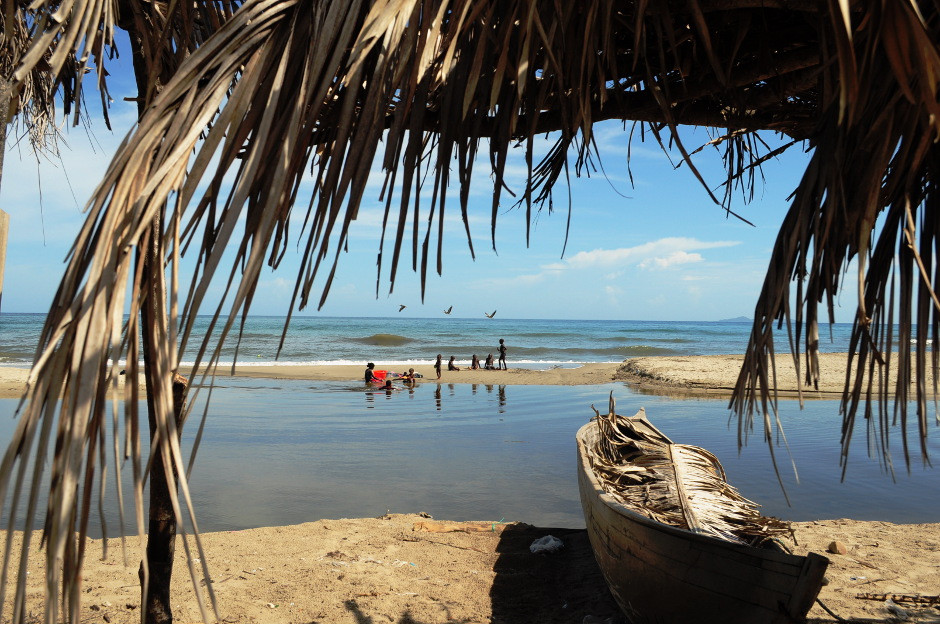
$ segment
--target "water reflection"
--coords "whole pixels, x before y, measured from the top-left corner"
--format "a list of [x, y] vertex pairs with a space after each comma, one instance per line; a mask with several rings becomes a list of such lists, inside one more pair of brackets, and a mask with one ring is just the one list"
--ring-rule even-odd
[[405, 390], [413, 397], [415, 388], [415, 383], [413, 379], [411, 380], [402, 380], [400, 386], [395, 384], [392, 380], [386, 380], [385, 384], [379, 386], [369, 383], [366, 384], [364, 393], [368, 409], [373, 409], [375, 406], [376, 397], [385, 396], [386, 400], [391, 398], [395, 393], [400, 391]]
[[[801, 478], [797, 484], [791, 472], [781, 470], [793, 507], [786, 506], [766, 448], [757, 440], [740, 452], [735, 431], [728, 427], [725, 400], [678, 400], [637, 395], [621, 384], [593, 386], [512, 386], [513, 406], [509, 408], [507, 387], [483, 384], [474, 395], [469, 384], [455, 384], [445, 401], [443, 385], [430, 380], [392, 393], [354, 383], [226, 378], [224, 391], [214, 394], [190, 485], [203, 531], [295, 524], [321, 518], [354, 517], [421, 510], [446, 519], [512, 519], [549, 527], [584, 527], [573, 464], [573, 433], [593, 415], [590, 404], [605, 405], [610, 391], [615, 391], [620, 413], [632, 413], [643, 406], [659, 428], [676, 442], [703, 446], [719, 458], [733, 485], [746, 497], [763, 505], [764, 514], [795, 520], [847, 517], [898, 522], [936, 522], [940, 516], [940, 498], [923, 494], [936, 491], [937, 472], [913, 464], [910, 472], [898, 471], [896, 483], [866, 456], [863, 427], [859, 427], [846, 482], [841, 481], [839, 436], [841, 432], [838, 401], [809, 401], [802, 411], [795, 401], [782, 405], [789, 444]], [[12, 439], [17, 400], [0, 400], [0, 441]], [[117, 526], [115, 487], [105, 492], [109, 526]], [[188, 460], [198, 427], [184, 429], [184, 457]], [[931, 457], [940, 457], [940, 439], [933, 435], [928, 441]], [[121, 470], [124, 491], [131, 491], [131, 470]], [[97, 516], [90, 519], [94, 536], [101, 536]]]
[[374, 388], [370, 388], [365, 391], [365, 396], [367, 405], [367, 409], [374, 409], [376, 399], [384, 396], [386, 400], [391, 399], [394, 393], [395, 393], [401, 389], [393, 386], [388, 387], [384, 386]]
[[[409, 399], [414, 399], [423, 392], [422, 388], [424, 384], [417, 384], [412, 380], [411, 382], [403, 382], [399, 387], [393, 383], [390, 387], [384, 386], [375, 387], [367, 386], [364, 393], [367, 409], [375, 409], [377, 398], [391, 399], [398, 391], [407, 392]], [[507, 410], [507, 404], [506, 385], [483, 384], [487, 395], [496, 392], [497, 414], [505, 414]], [[443, 391], [444, 384], [436, 383], [433, 387], [433, 395], [436, 412], [440, 412], [444, 410]], [[447, 383], [448, 397], [458, 397], [457, 385], [453, 383]], [[470, 384], [471, 396], [478, 395], [480, 384]]]

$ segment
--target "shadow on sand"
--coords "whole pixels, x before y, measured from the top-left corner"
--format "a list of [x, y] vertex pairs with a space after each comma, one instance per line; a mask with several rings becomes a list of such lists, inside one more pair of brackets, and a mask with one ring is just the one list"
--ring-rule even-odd
[[[582, 622], [617, 623], [624, 621], [596, 563], [585, 530], [544, 528], [521, 524], [508, 526], [502, 533], [497, 548], [498, 557], [494, 565], [495, 577], [491, 591], [493, 624], [535, 623], [550, 624], [582, 624]], [[529, 551], [532, 542], [546, 535], [551, 535], [564, 542], [564, 547], [556, 552], [534, 555]]]

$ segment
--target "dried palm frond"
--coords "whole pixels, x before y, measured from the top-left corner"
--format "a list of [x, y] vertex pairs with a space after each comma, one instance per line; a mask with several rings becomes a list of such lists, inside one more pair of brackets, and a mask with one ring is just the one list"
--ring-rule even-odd
[[[763, 419], [766, 442], [770, 443], [777, 421], [774, 330], [786, 323], [798, 377], [801, 348], [805, 349], [805, 385], [816, 388], [822, 304], [830, 322], [834, 322], [834, 303], [850, 260], [857, 261], [857, 280], [847, 285], [857, 292], [857, 310], [849, 348], [849, 369], [842, 401], [842, 461], [844, 477], [848, 452], [860, 408], [884, 464], [891, 468], [890, 432], [897, 417], [905, 462], [910, 467], [909, 431], [915, 428], [922, 462], [929, 464], [926, 442], [929, 422], [928, 402], [937, 392], [924, 384], [928, 365], [936, 376], [939, 353], [930, 346], [940, 335], [940, 303], [935, 296], [940, 277], [936, 261], [940, 236], [937, 181], [940, 177], [940, 105], [937, 80], [940, 75], [940, 10], [935, 2], [840, 2], [840, 18], [831, 21], [821, 53], [834, 61], [822, 68], [819, 119], [812, 141], [814, 151], [778, 235], [755, 312], [749, 345], [730, 406], [739, 417], [739, 440], [753, 427], [755, 416]], [[916, 404], [915, 427], [909, 425], [908, 402]]]
[[[115, 364], [126, 357], [130, 379], [137, 374], [137, 334], [144, 330], [157, 350], [152, 373], [157, 432], [150, 451], [162, 455], [168, 482], [178, 477], [186, 508], [192, 513], [174, 422], [170, 383], [215, 275], [222, 274], [224, 292], [195, 362], [217, 365], [221, 343], [249, 311], [261, 269], [280, 266], [294, 226], [302, 257], [289, 313], [327, 296], [376, 158], [387, 176], [376, 288], [387, 270], [390, 289], [403, 262], [418, 274], [423, 292], [429, 270], [443, 271], [442, 235], [452, 174], [469, 240], [470, 186], [479, 155], [486, 149], [492, 178], [491, 233], [504, 196], [507, 155], [518, 145], [524, 153], [528, 179], [516, 197], [530, 221], [534, 210], [553, 207], [554, 184], [570, 175], [588, 175], [598, 161], [592, 125], [606, 118], [637, 122], [659, 142], [673, 142], [691, 165], [677, 132], [681, 123], [714, 127], [728, 167], [727, 188], [750, 186], [766, 155], [752, 133], [769, 129], [812, 144], [817, 150], [784, 224], [758, 308], [752, 343], [733, 406], [742, 414], [760, 406], [769, 424], [772, 389], [773, 323], [790, 318], [790, 279], [810, 278], [797, 288], [797, 341], [805, 323], [810, 344], [818, 335], [816, 304], [826, 298], [830, 306], [846, 260], [858, 253], [867, 276], [857, 331], [860, 366], [882, 357], [892, 308], [884, 305], [895, 248], [906, 329], [914, 312], [939, 333], [931, 301], [937, 221], [932, 215], [935, 158], [937, 8], [929, 3], [830, 0], [570, 2], [547, 0], [251, 0], [196, 49], [183, 44], [151, 48], [139, 58], [162, 86], [94, 194], [43, 332], [18, 430], [0, 466], [0, 499], [23, 486], [29, 456], [40, 458], [30, 484], [27, 526], [32, 526], [47, 446], [55, 435], [46, 534], [50, 596], [62, 584], [74, 615], [81, 562], [88, 487], [100, 463], [95, 451], [106, 428], [107, 397], [117, 395]], [[77, 49], [80, 63], [107, 38], [110, 23], [89, 18], [111, 10], [99, 0], [88, 0], [88, 16], [40, 14], [39, 42], [62, 40], [59, 50]], [[133, 252], [149, 248], [155, 235], [171, 276], [145, 275]], [[133, 434], [124, 452], [134, 458], [137, 510], [141, 516], [142, 450]], [[899, 382], [926, 364], [926, 342], [918, 333], [917, 366], [904, 365], [910, 343], [903, 341]], [[129, 431], [136, 432], [136, 385], [127, 383], [123, 415]], [[178, 283], [187, 249], [196, 265], [181, 303]], [[161, 70], [168, 48], [180, 63], [170, 78]], [[138, 313], [146, 305], [156, 310], [156, 321], [139, 328]], [[884, 236], [874, 246], [868, 238], [883, 209]], [[552, 147], [541, 157], [534, 137], [549, 132]], [[874, 396], [862, 386], [853, 386], [849, 397]], [[162, 34], [177, 22], [155, 20]], [[53, 617], [58, 601], [46, 601]]]
[[[88, 0], [84, 2], [64, 3], [59, 0], [4, 0], [3, 30], [0, 34], [0, 41], [11, 40], [7, 33], [22, 32], [18, 54], [6, 57], [12, 64], [11, 71], [1, 74], [12, 82], [12, 107], [5, 119], [13, 120], [19, 108], [35, 108], [44, 102], [51, 102], [58, 91], [61, 95], [65, 116], [73, 115], [73, 123], [77, 124], [82, 113], [85, 75], [94, 70], [105, 123], [111, 128], [108, 114], [110, 97], [107, 86], [107, 62], [118, 54], [114, 41], [115, 27], [123, 28], [130, 37], [140, 102], [149, 102], [184, 60], [228, 19], [241, 4], [241, 0], [151, 1]], [[6, 112], [6, 99], [1, 98], [0, 111]], [[36, 89], [37, 76], [41, 76], [42, 89]]]
[[[20, 81], [15, 81], [13, 76], [32, 43], [26, 11], [22, 3], [14, 3], [4, 9], [4, 19], [0, 20], [0, 126], [1, 148], [5, 146], [7, 126], [12, 125], [15, 136], [25, 134], [33, 150], [39, 154], [48, 149], [54, 151], [57, 135], [55, 126], [57, 86], [53, 77], [48, 72], [34, 67], [32, 71], [24, 72]], [[74, 68], [74, 55], [64, 59], [67, 67]], [[69, 92], [72, 87], [71, 83], [65, 82], [62, 86], [63, 91]], [[0, 166], [4, 158], [0, 154]], [[50, 57], [47, 52], [45, 61]]]
[[611, 396], [609, 414], [595, 416], [599, 434], [595, 445], [584, 450], [598, 479], [605, 491], [631, 509], [655, 521], [733, 542], [757, 545], [769, 539], [793, 535], [788, 522], [760, 515], [757, 504], [745, 498], [726, 481], [725, 474], [717, 458], [705, 449], [695, 446], [673, 443], [649, 422], [642, 407], [633, 417], [618, 416]]

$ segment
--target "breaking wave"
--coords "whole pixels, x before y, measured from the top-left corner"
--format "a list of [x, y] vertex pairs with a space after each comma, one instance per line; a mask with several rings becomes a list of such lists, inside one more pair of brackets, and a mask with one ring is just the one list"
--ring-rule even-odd
[[401, 346], [413, 342], [413, 339], [403, 336], [392, 334], [379, 333], [364, 337], [352, 338], [350, 340], [358, 343], [376, 346]]

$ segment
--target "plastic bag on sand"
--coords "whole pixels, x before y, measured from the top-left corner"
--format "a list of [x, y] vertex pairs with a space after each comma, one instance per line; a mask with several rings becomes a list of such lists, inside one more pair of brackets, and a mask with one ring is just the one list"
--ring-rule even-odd
[[530, 551], [533, 553], [552, 553], [562, 548], [564, 544], [561, 540], [551, 535], [547, 535], [534, 541], [530, 546]]
[[891, 599], [889, 598], [885, 601], [884, 605], [887, 611], [896, 618], [902, 621], [907, 621], [913, 618], [912, 617], [911, 613], [907, 610], [903, 608]]

